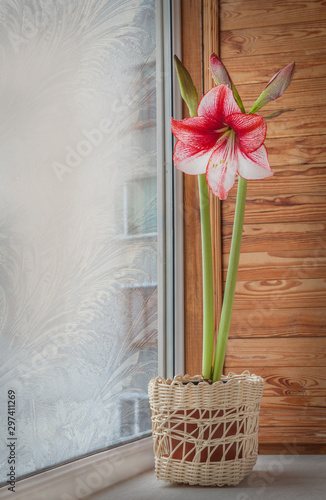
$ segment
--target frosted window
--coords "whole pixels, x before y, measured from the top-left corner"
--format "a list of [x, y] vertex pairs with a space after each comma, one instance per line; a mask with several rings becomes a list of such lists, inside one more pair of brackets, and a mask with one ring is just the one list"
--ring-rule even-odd
[[156, 35], [156, 0], [0, 0], [0, 98], [1, 114], [0, 137], [0, 293], [1, 413], [0, 482], [5, 482], [8, 469], [7, 393], [13, 389], [16, 395], [17, 476], [146, 434], [151, 428], [146, 390], [149, 378], [157, 373], [157, 211], [156, 104], [157, 100]]

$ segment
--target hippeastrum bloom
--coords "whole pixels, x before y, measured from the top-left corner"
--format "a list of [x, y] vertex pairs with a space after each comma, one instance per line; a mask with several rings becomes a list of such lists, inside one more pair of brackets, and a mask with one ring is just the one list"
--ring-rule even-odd
[[192, 175], [206, 174], [207, 183], [214, 194], [221, 199], [226, 199], [228, 192], [234, 184], [237, 173], [245, 179], [261, 179], [273, 175], [268, 162], [266, 149], [263, 144], [266, 136], [266, 123], [260, 115], [242, 113], [234, 98], [232, 91], [225, 85], [219, 85], [208, 92], [201, 100], [197, 109], [197, 116], [180, 120], [172, 120], [172, 131], [178, 140], [174, 152], [174, 163], [177, 169]]

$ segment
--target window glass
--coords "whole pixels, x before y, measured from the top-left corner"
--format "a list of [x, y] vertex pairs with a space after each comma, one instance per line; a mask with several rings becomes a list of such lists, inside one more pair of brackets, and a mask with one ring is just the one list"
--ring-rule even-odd
[[125, 217], [126, 223], [127, 235], [132, 236], [136, 235], [141, 236], [152, 234], [157, 232], [157, 219], [156, 215], [157, 209], [157, 198], [156, 194], [157, 190], [157, 182], [156, 177], [145, 177], [141, 178], [135, 178], [126, 184], [124, 192], [124, 199], [126, 210]]
[[6, 414], [0, 420], [0, 483], [8, 479], [8, 428], [6, 419], [8, 391], [15, 391], [17, 477], [72, 458], [144, 435], [151, 430], [146, 385], [157, 372], [157, 158], [157, 61], [156, 57], [157, 17], [155, 0], [0, 0], [0, 74], [1, 136], [0, 155], [0, 306], [1, 406]]

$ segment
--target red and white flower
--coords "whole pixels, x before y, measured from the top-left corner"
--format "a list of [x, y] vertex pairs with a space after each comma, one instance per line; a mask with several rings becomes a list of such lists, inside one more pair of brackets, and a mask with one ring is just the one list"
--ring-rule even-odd
[[268, 162], [266, 147], [263, 145], [266, 135], [266, 123], [260, 115], [242, 113], [233, 96], [232, 90], [225, 85], [219, 85], [208, 92], [201, 100], [197, 109], [197, 116], [181, 120], [172, 120], [172, 131], [178, 140], [176, 144], [173, 157], [176, 168], [187, 174], [197, 175], [205, 173], [207, 182], [213, 193], [221, 199], [226, 199], [229, 191], [234, 184], [237, 173], [245, 179], [261, 179], [273, 175]]

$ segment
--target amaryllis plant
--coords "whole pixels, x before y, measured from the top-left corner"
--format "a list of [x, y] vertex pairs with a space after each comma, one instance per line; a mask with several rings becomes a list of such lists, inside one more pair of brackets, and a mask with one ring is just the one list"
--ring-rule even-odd
[[[203, 355], [202, 374], [204, 378], [213, 382], [219, 380], [222, 373], [231, 319], [240, 253], [246, 196], [247, 180], [263, 179], [272, 175], [264, 142], [266, 137], [267, 124], [264, 118], [255, 113], [269, 102], [281, 96], [291, 82], [294, 71], [294, 61], [279, 71], [268, 83], [250, 111], [246, 113], [240, 97], [224, 65], [216, 55], [212, 54], [210, 61], [211, 70], [216, 86], [204, 95], [198, 105], [198, 95], [189, 73], [176, 56], [175, 61], [181, 93], [189, 109], [190, 117], [182, 120], [172, 120], [172, 131], [177, 139], [174, 152], [174, 163], [176, 168], [187, 174], [198, 175], [201, 217], [203, 276]], [[238, 190], [228, 270], [215, 353], [213, 361], [214, 327], [213, 279], [210, 216], [208, 198], [208, 188], [221, 200], [225, 200], [234, 184], [238, 175]], [[283, 110], [269, 116], [272, 118], [288, 110]]]

